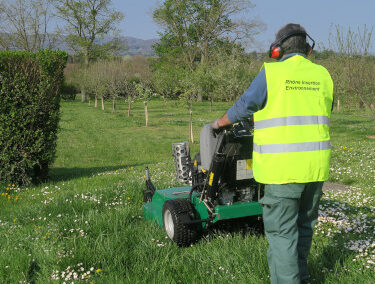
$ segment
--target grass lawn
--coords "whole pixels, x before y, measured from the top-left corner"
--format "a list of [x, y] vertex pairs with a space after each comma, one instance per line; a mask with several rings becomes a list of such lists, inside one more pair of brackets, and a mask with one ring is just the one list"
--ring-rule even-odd
[[[127, 117], [127, 106], [120, 103], [118, 113], [112, 114], [109, 103], [105, 112], [78, 102], [63, 102], [56, 160], [50, 172], [51, 178], [48, 183], [27, 188], [8, 185], [0, 185], [0, 283], [139, 283], [270, 283], [266, 257], [267, 241], [263, 235], [251, 233], [218, 231], [212, 232], [192, 247], [181, 249], [168, 239], [162, 229], [145, 221], [142, 215], [144, 177], [144, 167], [149, 166], [153, 182], [159, 189], [179, 185], [175, 180], [171, 150], [171, 143], [187, 140], [189, 119], [187, 109], [182, 105], [175, 107], [172, 101], [165, 106], [161, 101], [152, 101], [149, 105], [149, 127], [144, 127], [143, 105], [139, 103], [134, 106], [131, 117]], [[309, 260], [313, 283], [375, 283], [375, 140], [366, 137], [375, 134], [374, 122], [363, 116], [357, 116], [352, 113], [333, 114], [332, 127], [332, 146], [331, 181], [350, 185], [349, 190], [341, 192], [327, 192], [322, 201], [319, 220]], [[193, 155], [199, 150], [199, 131], [202, 126], [221, 116], [230, 105], [226, 103], [215, 103], [213, 112], [209, 112], [209, 103], [196, 103], [194, 107], [194, 134], [197, 141], [191, 148]]]

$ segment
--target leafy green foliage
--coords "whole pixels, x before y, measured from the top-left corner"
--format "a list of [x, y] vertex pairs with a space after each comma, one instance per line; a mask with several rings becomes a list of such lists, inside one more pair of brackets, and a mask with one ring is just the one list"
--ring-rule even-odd
[[0, 159], [0, 180], [18, 184], [28, 184], [32, 181], [37, 182], [47, 177], [49, 164], [53, 162], [55, 155], [60, 102], [60, 91], [64, 76], [63, 73], [67, 58], [67, 53], [59, 51], [41, 50], [36, 53], [4, 51], [0, 53], [0, 145], [1, 152]]
[[152, 90], [149, 86], [146, 86], [141, 83], [135, 83], [135, 87], [138, 93], [139, 100], [144, 101], [142, 102], [146, 103], [150, 100], [154, 94]]
[[183, 1], [178, 1], [166, 0], [155, 9], [153, 14], [154, 20], [162, 26], [164, 30], [160, 43], [155, 44], [155, 51], [159, 57], [163, 57], [172, 53], [178, 56], [189, 69], [193, 69], [195, 62], [199, 61], [203, 63], [209, 60], [213, 51], [219, 48], [231, 50], [233, 48], [238, 48], [237, 40], [251, 40], [255, 34], [259, 33], [263, 25], [258, 21], [245, 21], [236, 19], [240, 14], [246, 12], [253, 7], [251, 1], [245, 0], [218, 0], [214, 1], [210, 0], [198, 1], [191, 0]]

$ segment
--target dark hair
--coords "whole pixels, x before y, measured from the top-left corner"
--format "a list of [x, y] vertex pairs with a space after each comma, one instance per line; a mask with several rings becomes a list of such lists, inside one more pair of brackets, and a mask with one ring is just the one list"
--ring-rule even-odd
[[[309, 47], [306, 41], [306, 36], [304, 35], [297, 35], [287, 38], [281, 45], [281, 46], [283, 50], [283, 54], [293, 53], [295, 52], [300, 53], [307, 54], [309, 50]], [[306, 31], [301, 25], [297, 24], [289, 23], [283, 27], [277, 32], [276, 37], [276, 41], [277, 41], [284, 35], [288, 33], [293, 31], [297, 31], [306, 32]]]

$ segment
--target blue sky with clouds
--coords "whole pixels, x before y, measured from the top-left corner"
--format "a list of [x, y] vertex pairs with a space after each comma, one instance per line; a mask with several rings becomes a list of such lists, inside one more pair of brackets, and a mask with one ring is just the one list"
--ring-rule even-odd
[[[337, 24], [345, 28], [349, 26], [353, 28], [361, 27], [365, 24], [370, 27], [375, 25], [375, 0], [309, 0], [286, 0], [282, 1], [274, 0], [256, 0], [252, 2], [256, 5], [246, 16], [250, 18], [257, 18], [264, 22], [267, 27], [265, 31], [256, 37], [259, 49], [267, 49], [277, 30], [282, 26], [290, 22], [298, 23], [305, 27], [308, 33], [319, 43], [323, 43], [327, 46], [329, 37], [330, 27]], [[157, 38], [160, 28], [152, 21], [152, 11], [162, 1], [154, 0], [112, 0], [114, 8], [121, 11], [125, 14], [125, 18], [119, 27], [125, 36], [131, 36], [143, 39]]]

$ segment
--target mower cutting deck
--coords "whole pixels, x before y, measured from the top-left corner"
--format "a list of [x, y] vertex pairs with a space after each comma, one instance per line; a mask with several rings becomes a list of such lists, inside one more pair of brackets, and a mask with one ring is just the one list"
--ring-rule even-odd
[[[151, 202], [144, 205], [143, 210], [145, 219], [151, 221], [155, 221], [159, 226], [163, 227], [163, 221], [162, 212], [163, 206], [167, 200], [176, 199], [184, 199], [188, 200], [188, 198], [191, 187], [177, 187], [173, 188], [157, 190]], [[232, 219], [233, 218], [238, 218], [262, 214], [262, 209], [258, 202], [237, 202], [231, 205], [217, 205], [215, 208], [215, 218], [210, 222], [214, 223], [220, 220]], [[196, 211], [198, 218], [195, 220], [206, 220], [209, 216], [208, 211], [205, 205], [200, 199], [200, 194], [194, 193], [192, 197], [192, 203]], [[206, 222], [202, 221], [202, 226], [205, 227]]]
[[178, 180], [187, 183], [191, 183], [191, 186], [177, 187], [166, 189], [156, 190], [151, 180], [148, 168], [146, 168], [146, 188], [144, 192], [144, 199], [146, 203], [143, 207], [144, 216], [146, 220], [153, 221], [164, 228], [169, 238], [176, 242], [180, 246], [187, 246], [196, 241], [202, 231], [218, 221], [258, 215], [262, 215], [262, 208], [258, 202], [263, 193], [263, 185], [256, 183], [252, 175], [252, 128], [249, 122], [244, 122], [215, 134], [210, 126], [205, 126], [201, 133], [201, 150], [192, 161], [190, 157], [190, 153], [187, 142], [173, 143], [173, 155], [175, 159], [175, 167]]

